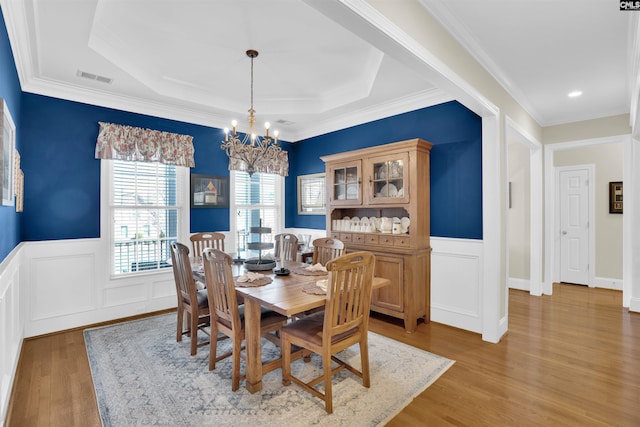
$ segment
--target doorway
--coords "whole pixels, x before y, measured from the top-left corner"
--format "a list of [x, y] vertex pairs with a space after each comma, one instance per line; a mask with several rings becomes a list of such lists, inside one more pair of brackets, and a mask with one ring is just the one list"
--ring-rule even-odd
[[543, 293], [542, 271], [543, 199], [542, 184], [543, 180], [542, 146], [537, 140], [526, 132], [507, 116], [506, 121], [507, 176], [508, 182], [504, 183], [507, 190], [507, 212], [505, 216], [508, 222], [507, 231], [507, 272], [508, 288], [517, 289], [527, 291], [532, 295], [539, 296]]
[[560, 282], [584, 285], [593, 285], [590, 279], [591, 252], [590, 247], [590, 233], [592, 221], [590, 213], [592, 209], [591, 184], [593, 180], [593, 165], [587, 166], [566, 167], [558, 169], [560, 220]]
[[[608, 202], [608, 182], [619, 181], [626, 176], [627, 163], [623, 154], [630, 142], [629, 136], [621, 135], [609, 137], [550, 144], [545, 147], [545, 265], [550, 267], [545, 268], [544, 294], [553, 294], [553, 283], [562, 281], [586, 284], [584, 278], [567, 277], [569, 266], [565, 266], [570, 250], [561, 246], [571, 231], [562, 225], [561, 202], [561, 189], [560, 176], [561, 171], [591, 168], [588, 180], [588, 255], [580, 255], [578, 241], [571, 241], [574, 247], [570, 249], [574, 255], [572, 269], [579, 271], [578, 255], [582, 261], [586, 257], [588, 263], [586, 285], [593, 287], [605, 288], [623, 291], [623, 302], [629, 293], [623, 287], [624, 264], [625, 248], [629, 248], [629, 238], [622, 230], [630, 224], [622, 222], [622, 215], [609, 215]], [[577, 195], [574, 204], [579, 205]]]

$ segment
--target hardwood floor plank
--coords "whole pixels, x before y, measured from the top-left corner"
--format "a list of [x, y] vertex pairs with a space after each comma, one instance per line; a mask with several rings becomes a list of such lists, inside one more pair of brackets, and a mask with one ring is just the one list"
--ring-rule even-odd
[[[370, 330], [457, 361], [446, 373], [389, 422], [388, 426], [561, 426], [605, 426], [636, 427], [640, 425], [640, 316], [622, 307], [621, 292], [555, 283], [553, 296], [533, 297], [524, 292], [512, 290], [509, 294], [509, 333], [497, 344], [483, 342], [480, 335], [433, 322], [419, 324], [415, 333], [406, 333], [401, 321], [374, 314], [370, 322]], [[82, 332], [76, 330], [25, 340], [10, 404], [7, 426], [99, 426], [100, 422]]]

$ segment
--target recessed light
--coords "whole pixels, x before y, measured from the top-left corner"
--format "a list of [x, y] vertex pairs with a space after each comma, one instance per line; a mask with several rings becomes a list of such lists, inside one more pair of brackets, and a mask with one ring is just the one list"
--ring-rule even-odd
[[573, 91], [568, 94], [568, 97], [573, 98], [578, 97], [582, 95], [582, 91]]

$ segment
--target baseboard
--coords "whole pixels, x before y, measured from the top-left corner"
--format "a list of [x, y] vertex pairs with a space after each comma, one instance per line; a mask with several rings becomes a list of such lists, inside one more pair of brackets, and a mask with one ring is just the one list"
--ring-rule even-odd
[[514, 278], [509, 278], [508, 281], [508, 288], [513, 289], [530, 292], [531, 288], [530, 280], [528, 279]]
[[623, 291], [623, 282], [621, 279], [617, 279], [600, 277], [594, 277], [593, 287], [600, 288], [616, 290]]

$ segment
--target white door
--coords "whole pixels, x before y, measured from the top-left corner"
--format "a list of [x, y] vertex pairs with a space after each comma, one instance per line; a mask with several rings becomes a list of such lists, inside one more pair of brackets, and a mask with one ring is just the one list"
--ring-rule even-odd
[[561, 257], [560, 278], [561, 282], [588, 285], [589, 264], [589, 169], [573, 169], [560, 172], [560, 251]]

